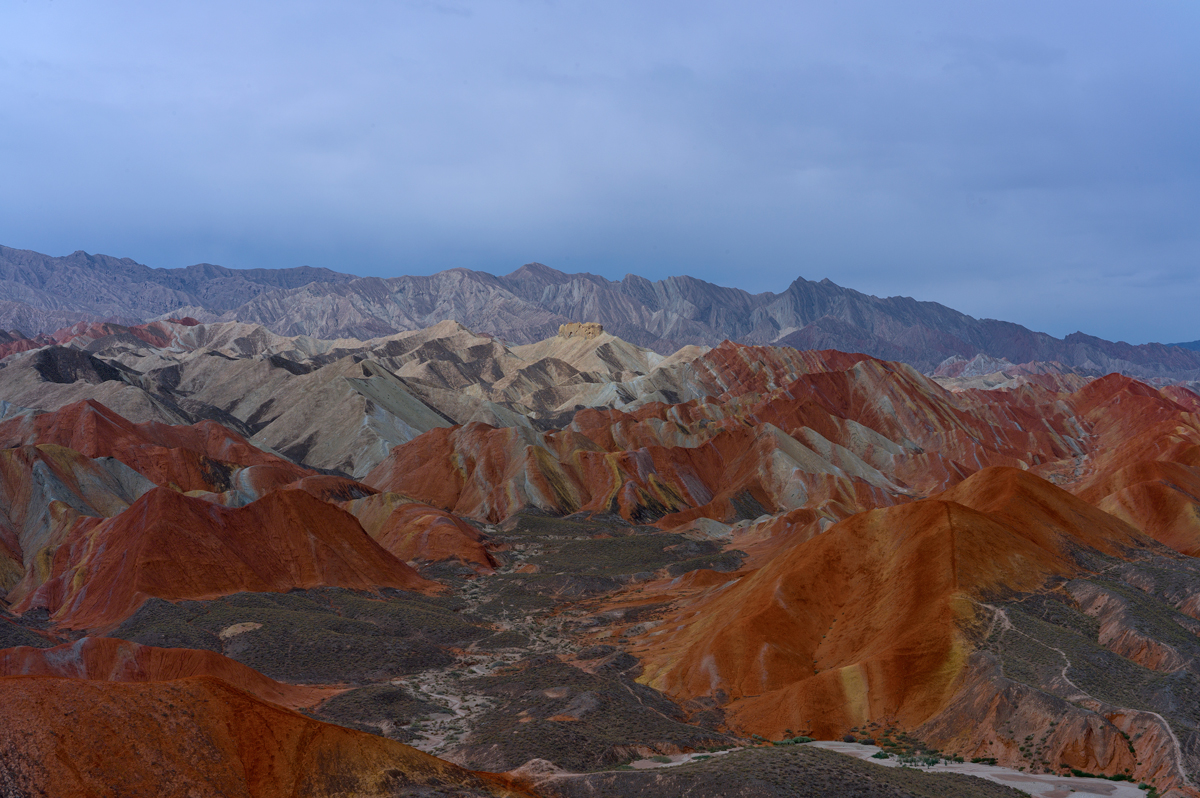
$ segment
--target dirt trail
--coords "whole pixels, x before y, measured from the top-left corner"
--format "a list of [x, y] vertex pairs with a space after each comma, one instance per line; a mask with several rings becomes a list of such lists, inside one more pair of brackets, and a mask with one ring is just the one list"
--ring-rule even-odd
[[[1015, 628], [1004, 609], [993, 605], [977, 602], [981, 606], [993, 612], [993, 623], [989, 631], [988, 638], [994, 632], [997, 620], [1001, 625], [1001, 640], [1004, 633], [1011, 632], [1019, 635], [1049, 650], [1054, 651], [1060, 655], [1064, 663], [1060, 673], [1060, 679], [1074, 692], [1060, 697], [1072, 702], [1090, 701], [1102, 704], [1107, 704], [1092, 696], [1072, 681], [1067, 674], [1072, 665], [1069, 656], [1061, 649], [1031, 636]], [[1181, 744], [1170, 725], [1163, 716], [1150, 710], [1117, 707], [1118, 711], [1131, 712], [1140, 712], [1155, 717], [1172, 742], [1173, 754], [1172, 759], [1183, 783], [1188, 786], [1193, 786], [1191, 780], [1183, 766], [1183, 754]]]

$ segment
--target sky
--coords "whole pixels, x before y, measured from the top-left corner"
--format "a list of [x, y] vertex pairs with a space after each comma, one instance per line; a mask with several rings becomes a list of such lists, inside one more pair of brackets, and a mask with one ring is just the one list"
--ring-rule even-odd
[[1200, 5], [1192, 0], [1127, 1], [817, 2], [551, 2], [547, 0], [137, 3], [6, 0], [0, 4], [0, 244], [61, 256], [80, 249], [170, 268], [206, 261], [235, 268], [313, 266], [382, 277], [466, 267], [503, 275], [530, 261], [610, 277], [688, 275], [752, 291], [782, 291], [797, 277], [830, 280], [866, 293], [938, 301], [974, 316], [1010, 320], [1060, 337], [1077, 330], [1132, 343], [1200, 340]]

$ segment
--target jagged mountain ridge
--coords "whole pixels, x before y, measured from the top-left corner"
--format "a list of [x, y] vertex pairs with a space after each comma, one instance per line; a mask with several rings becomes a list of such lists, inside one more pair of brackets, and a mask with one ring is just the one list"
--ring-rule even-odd
[[315, 281], [334, 284], [354, 280], [355, 276], [307, 266], [289, 269], [232, 269], [205, 263], [174, 269], [152, 268], [128, 259], [78, 251], [63, 257], [53, 257], [30, 251], [0, 246], [0, 293], [6, 301], [0, 303], [0, 328], [18, 329], [27, 334], [50, 332], [80, 321], [109, 320], [134, 323], [186, 305], [199, 305], [218, 313], [228, 310], [267, 290], [294, 288]]
[[196, 316], [206, 320], [236, 320], [259, 323], [280, 334], [366, 337], [427, 326], [450, 317], [474, 329], [521, 344], [547, 338], [561, 322], [594, 320], [622, 339], [667, 354], [689, 344], [714, 346], [724, 341], [858, 352], [908, 363], [928, 373], [951, 356], [970, 358], [982, 353], [1016, 362], [1055, 361], [1104, 373], [1115, 371], [1141, 377], [1200, 379], [1200, 353], [1156, 344], [1133, 346], [1078, 333], [1059, 339], [1009, 322], [976, 319], [940, 304], [903, 297], [879, 298], [839, 286], [827, 279], [817, 282], [798, 278], [782, 293], [752, 294], [683, 275], [654, 282], [632, 274], [617, 282], [592, 274], [566, 274], [540, 264], [528, 264], [504, 277], [459, 268], [424, 277], [370, 278], [334, 286], [315, 282], [297, 289], [267, 293], [221, 316]]
[[850, 351], [907, 363], [929, 373], [948, 358], [986, 355], [1014, 363], [1053, 362], [1088, 371], [1171, 380], [1200, 380], [1200, 353], [1179, 345], [1115, 343], [1079, 332], [1060, 339], [1010, 322], [974, 318], [940, 304], [903, 297], [878, 298], [823, 280], [796, 279], [784, 292], [755, 294], [682, 275], [654, 281], [632, 274], [617, 282], [593, 274], [567, 274], [534, 262], [502, 276], [457, 267], [428, 276], [356, 277], [319, 268], [236, 270], [205, 264], [179, 269], [151, 269], [129, 260], [77, 252], [62, 258], [0, 247], [0, 285], [8, 301], [0, 304], [0, 328], [16, 328], [27, 334], [51, 331], [73, 321], [112, 318], [126, 322], [170, 315], [191, 315], [203, 321], [238, 321], [261, 324], [279, 335], [366, 339], [426, 328], [447, 319], [516, 344], [529, 344], [552, 336], [561, 323], [592, 320], [626, 341], [667, 354], [689, 344], [715, 346], [722, 341]]

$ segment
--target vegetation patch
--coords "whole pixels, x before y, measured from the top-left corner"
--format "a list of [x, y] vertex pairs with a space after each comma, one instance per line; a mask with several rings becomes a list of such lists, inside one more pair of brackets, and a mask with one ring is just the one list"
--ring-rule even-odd
[[604, 667], [593, 675], [548, 655], [528, 658], [498, 673], [465, 681], [464, 688], [496, 699], [498, 703], [479, 717], [464, 745], [455, 751], [455, 759], [477, 769], [506, 770], [538, 757], [571, 770], [591, 770], [618, 765], [641, 757], [646, 749], [663, 754], [731, 745], [732, 739], [687, 723], [682, 709], [660, 693], [634, 681], [617, 667]]
[[57, 644], [21, 624], [18, 618], [0, 610], [0, 649], [24, 646], [44, 648], [53, 646]]
[[564, 541], [529, 561], [537, 563], [544, 571], [605, 575], [610, 576], [655, 571], [677, 562], [694, 559], [699, 555], [714, 557], [720, 554], [720, 545], [711, 541], [684, 541], [689, 546], [681, 547], [679, 536], [664, 533]]
[[1157, 712], [1165, 716], [1179, 736], [1190, 736], [1200, 729], [1200, 679], [1189, 667], [1169, 674], [1148, 669], [1101, 646], [1096, 638], [1084, 633], [1077, 624], [1057, 624], [1050, 621], [1064, 616], [1065, 609], [1049, 615], [1035, 602], [1012, 602], [1003, 606], [1014, 629], [994, 635], [990, 645], [1000, 656], [1005, 676], [1045, 689], [1064, 669], [1071, 682], [1093, 697], [1116, 706]]
[[406, 688], [389, 684], [367, 686], [347, 691], [324, 702], [312, 715], [317, 719], [405, 741], [413, 739], [415, 735], [403, 728], [415, 719], [447, 711], [443, 707], [415, 696]]
[[244, 593], [209, 601], [166, 602], [152, 599], [111, 635], [148, 645], [202, 648], [219, 652], [278, 680], [301, 683], [364, 683], [449, 665], [454, 661], [447, 648], [462, 646], [491, 634], [491, 630], [457, 612], [452, 603], [398, 590], [382, 596], [331, 588], [285, 593]]
[[497, 633], [481, 640], [475, 647], [480, 650], [491, 651], [505, 649], [520, 649], [527, 648], [531, 643], [530, 639], [522, 633], [514, 631], [507, 631]]

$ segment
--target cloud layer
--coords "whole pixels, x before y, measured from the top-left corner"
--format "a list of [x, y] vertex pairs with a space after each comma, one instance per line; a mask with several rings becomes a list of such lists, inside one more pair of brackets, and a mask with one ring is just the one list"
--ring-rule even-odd
[[1199, 339], [1200, 263], [1200, 8], [1192, 3], [704, 3], [429, 2], [102, 4], [57, 1], [5, 6], [0, 54], [0, 243], [58, 254], [82, 248], [170, 267], [206, 260], [233, 267], [315, 265], [363, 274], [426, 273], [458, 265], [504, 273], [529, 260], [608, 276], [688, 274], [753, 290], [781, 290], [795, 277], [833, 280], [869, 293], [937, 300], [977, 316], [1006, 318], [1059, 336], [1077, 330], [1132, 342]]

